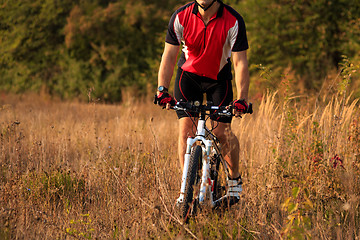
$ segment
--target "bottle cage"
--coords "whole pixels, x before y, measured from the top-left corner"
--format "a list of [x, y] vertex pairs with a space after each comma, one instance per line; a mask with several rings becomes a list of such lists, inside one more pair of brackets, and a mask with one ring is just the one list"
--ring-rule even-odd
[[209, 9], [217, 0], [213, 0], [211, 4], [209, 6], [205, 7], [201, 5], [195, 0], [196, 5], [197, 5], [205, 11]]

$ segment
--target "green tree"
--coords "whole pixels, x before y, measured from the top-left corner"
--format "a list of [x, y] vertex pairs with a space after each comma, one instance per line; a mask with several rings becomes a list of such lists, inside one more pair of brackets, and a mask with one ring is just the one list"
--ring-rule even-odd
[[0, 2], [0, 40], [1, 44], [0, 53], [0, 89], [21, 92], [29, 90], [38, 90], [44, 85], [50, 94], [55, 93], [66, 98], [85, 96], [89, 89], [93, 89], [94, 97], [100, 97], [108, 101], [121, 101], [121, 92], [123, 87], [135, 85], [143, 90], [149, 83], [156, 84], [156, 69], [160, 58], [167, 26], [167, 22], [175, 5], [180, 1], [150, 0], [131, 1], [123, 0], [115, 1], [109, 0], [71, 1], [43, 0], [15, 0]]
[[24, 0], [13, 0], [9, 1], [3, 1], [0, 5], [0, 72], [1, 73], [0, 84], [1, 89], [12, 90], [18, 92], [31, 89], [38, 89], [42, 85], [47, 85], [49, 80], [57, 71], [56, 63], [60, 54], [59, 52], [64, 42], [64, 36], [62, 32], [63, 27], [66, 22], [66, 17], [70, 11], [75, 1], [66, 0], [62, 1], [48, 0], [38, 0], [34, 1]]
[[307, 88], [316, 88], [320, 87], [322, 80], [329, 70], [338, 66], [343, 54], [352, 57], [356, 56], [360, 50], [359, 45], [359, 28], [354, 29], [354, 23], [359, 22], [360, 12], [360, 2], [356, 0], [319, 0], [315, 1], [305, 0], [250, 0], [242, 2], [239, 6], [247, 22], [249, 37], [251, 43], [250, 58], [251, 63], [267, 65], [280, 74], [285, 68], [290, 67], [295, 70], [299, 77], [304, 79]]
[[155, 57], [159, 56], [159, 51], [162, 45], [159, 40], [165, 25], [165, 19], [162, 12], [154, 5], [148, 5], [141, 1], [119, 1], [115, 3], [109, 3], [106, 7], [94, 6], [90, 3], [84, 2], [74, 7], [71, 12], [65, 27], [65, 40], [68, 53], [70, 57], [78, 62], [83, 62], [87, 68], [86, 79], [89, 87], [93, 87], [95, 96], [102, 96], [105, 100], [114, 101], [121, 100], [121, 88], [135, 84], [141, 88], [145, 87], [148, 81], [149, 76], [152, 70], [151, 63]]

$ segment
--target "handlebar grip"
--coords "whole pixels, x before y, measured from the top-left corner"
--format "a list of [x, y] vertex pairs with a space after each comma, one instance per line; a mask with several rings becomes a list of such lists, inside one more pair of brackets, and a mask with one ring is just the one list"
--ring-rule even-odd
[[252, 114], [253, 113], [252, 104], [253, 103], [249, 103], [249, 104], [248, 108], [247, 113]]
[[174, 107], [176, 104], [176, 102], [173, 98], [170, 102], [171, 107]]
[[154, 102], [152, 103], [157, 104], [158, 102], [158, 98], [156, 94], [155, 94], [154, 98]]

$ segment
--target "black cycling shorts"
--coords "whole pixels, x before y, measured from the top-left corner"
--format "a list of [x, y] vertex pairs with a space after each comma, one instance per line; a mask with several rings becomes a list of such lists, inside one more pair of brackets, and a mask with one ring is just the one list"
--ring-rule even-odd
[[[178, 69], [175, 81], [174, 96], [176, 101], [198, 101], [203, 104], [203, 97], [205, 92], [207, 97], [206, 100], [214, 105], [221, 106], [226, 106], [230, 104], [233, 99], [233, 95], [232, 84], [231, 79], [225, 80], [215, 80], [205, 77], [199, 76], [190, 72], [184, 71], [180, 67]], [[219, 122], [230, 123], [233, 117], [217, 117], [211, 116], [211, 119]], [[187, 113], [183, 111], [177, 111], [178, 118], [189, 117], [199, 117], [193, 113]]]

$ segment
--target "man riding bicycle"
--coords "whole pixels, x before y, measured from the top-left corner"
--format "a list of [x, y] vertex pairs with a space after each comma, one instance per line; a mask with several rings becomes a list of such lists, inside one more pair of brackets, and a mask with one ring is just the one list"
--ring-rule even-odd
[[[246, 52], [248, 45], [244, 20], [234, 9], [219, 0], [196, 0], [181, 7], [171, 16], [166, 37], [165, 46], [158, 73], [158, 89], [155, 101], [160, 105], [167, 108], [176, 101], [203, 101], [203, 94], [206, 93], [207, 101], [211, 101], [214, 105], [225, 106], [232, 104], [235, 110], [235, 116], [239, 116], [248, 111], [247, 98], [248, 100], [249, 79], [248, 64]], [[239, 197], [242, 182], [239, 170], [239, 141], [231, 130], [232, 117], [223, 116], [211, 119], [219, 124], [214, 131], [222, 146], [222, 152], [229, 166], [229, 178], [228, 182], [230, 195]], [[197, 117], [182, 111], [177, 111], [179, 122], [179, 134], [178, 151], [180, 162], [183, 169], [187, 138], [195, 133], [196, 129], [190, 117]], [[175, 82], [174, 93], [175, 100], [167, 91], [170, 84], [181, 42], [183, 46], [182, 53], [178, 62], [178, 68]], [[237, 100], [233, 100], [231, 64], [230, 58], [231, 54], [234, 65]]]

